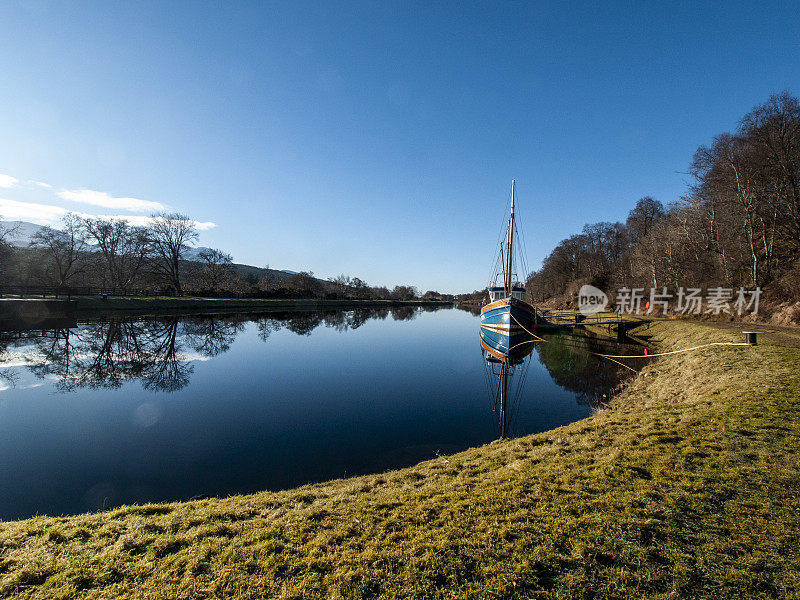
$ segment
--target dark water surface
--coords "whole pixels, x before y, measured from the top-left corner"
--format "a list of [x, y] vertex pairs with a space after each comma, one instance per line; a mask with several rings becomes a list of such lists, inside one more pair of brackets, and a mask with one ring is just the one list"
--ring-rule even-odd
[[[480, 348], [478, 318], [464, 311], [403, 308], [313, 313], [106, 319], [46, 330], [0, 331], [0, 519], [16, 519], [38, 514], [70, 514], [120, 505], [282, 489], [332, 478], [387, 470], [492, 441], [498, 437], [499, 425], [487, 384], [486, 364]], [[557, 336], [547, 344], [537, 343], [528, 363], [519, 370], [510, 430], [513, 436], [539, 432], [586, 417], [618, 385], [622, 368], [580, 350], [597, 342], [574, 336]]]

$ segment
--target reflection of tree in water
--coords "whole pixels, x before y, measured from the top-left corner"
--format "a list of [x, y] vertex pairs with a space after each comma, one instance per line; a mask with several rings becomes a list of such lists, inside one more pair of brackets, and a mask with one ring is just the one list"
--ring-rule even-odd
[[409, 306], [402, 306], [400, 307], [393, 307], [391, 310], [393, 319], [399, 321], [408, 320], [412, 320], [417, 317], [418, 312], [417, 307]]
[[178, 316], [171, 319], [145, 322], [150, 327], [146, 328], [148, 336], [145, 341], [150, 343], [145, 345], [146, 354], [141, 375], [143, 388], [154, 391], [166, 391], [171, 392], [179, 390], [188, 385], [190, 377], [194, 370], [194, 365], [188, 361], [184, 351], [184, 341], [188, 341], [185, 335], [178, 337], [179, 323]]
[[[7, 387], [15, 387], [18, 380], [18, 374], [12, 371], [0, 371], [0, 390], [1, 390]], [[0, 366], [2, 366], [2, 351], [0, 351]]]
[[311, 334], [314, 329], [322, 323], [323, 319], [323, 314], [319, 313], [302, 313], [289, 320], [285, 325], [287, 329], [299, 335], [307, 336]]
[[273, 333], [280, 330], [283, 325], [279, 320], [266, 316], [260, 316], [256, 321], [259, 338], [264, 342], [266, 342], [269, 336]]
[[[157, 318], [113, 318], [102, 321], [81, 324], [77, 327], [30, 331], [13, 334], [0, 332], [0, 367], [3, 354], [8, 354], [8, 347], [23, 347], [26, 367], [39, 378], [54, 378], [58, 389], [68, 391], [80, 388], [118, 388], [126, 381], [138, 379], [147, 390], [175, 392], [187, 386], [194, 369], [192, 354], [196, 353], [204, 357], [214, 357], [228, 351], [247, 322], [255, 322], [259, 336], [264, 342], [274, 332], [284, 328], [298, 335], [306, 336], [322, 324], [340, 331], [359, 328], [370, 319], [386, 319], [390, 311], [386, 308], [360, 308], [348, 311], [293, 312], [182, 317], [176, 316]], [[395, 307], [391, 311], [393, 319], [408, 320], [416, 315], [415, 307]], [[0, 371], [1, 380], [12, 384], [16, 373]]]
[[588, 352], [597, 352], [615, 354], [623, 354], [625, 350], [616, 345], [589, 335], [567, 334], [547, 336], [547, 343], [536, 344], [539, 359], [549, 372], [553, 380], [561, 387], [577, 394], [579, 402], [595, 406], [611, 397], [620, 390], [622, 385], [633, 373], [629, 370], [611, 361], [597, 356], [593, 356]]
[[[10, 370], [0, 369], [0, 389], [8, 387], [14, 387], [18, 379], [18, 376], [16, 372]], [[12, 340], [6, 336], [3, 332], [0, 332], [0, 367], [2, 367], [4, 362], [8, 362], [9, 352], [8, 348], [11, 344]]]
[[39, 378], [56, 377], [57, 387], [64, 391], [80, 388], [118, 388], [127, 380], [140, 379], [147, 390], [175, 391], [185, 387], [194, 368], [185, 355], [184, 338], [178, 317], [164, 319], [138, 320], [120, 319], [84, 324], [74, 329], [61, 329], [51, 330], [36, 338], [33, 351], [26, 356], [31, 371]]
[[390, 312], [387, 308], [361, 308], [350, 311], [332, 311], [325, 314], [324, 322], [327, 327], [333, 328], [340, 332], [346, 331], [350, 329], [356, 329], [360, 327], [370, 320], [376, 319], [385, 320]]
[[241, 319], [228, 318], [224, 319], [206, 316], [201, 316], [185, 320], [182, 325], [193, 349], [204, 356], [213, 357], [228, 351], [238, 335], [245, 328], [245, 321]]
[[351, 329], [357, 329], [371, 319], [386, 319], [389, 313], [389, 308], [361, 308], [349, 311], [339, 310], [308, 312], [285, 312], [259, 316], [256, 320], [259, 336], [265, 342], [271, 334], [284, 328], [299, 335], [307, 336], [320, 325], [332, 328], [339, 332], [344, 332]]
[[443, 305], [422, 305], [417, 308], [421, 312], [436, 312], [440, 310], [444, 310], [452, 308], [452, 304], [447, 304]]

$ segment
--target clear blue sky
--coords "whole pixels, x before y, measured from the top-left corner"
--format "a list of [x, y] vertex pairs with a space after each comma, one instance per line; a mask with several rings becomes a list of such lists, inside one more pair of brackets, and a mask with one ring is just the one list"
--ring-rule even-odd
[[795, 3], [728, 2], [566, 3], [365, 2], [361, 3], [59, 2], [1, 3], [0, 9], [0, 174], [0, 215], [54, 220], [65, 208], [88, 214], [144, 215], [155, 206], [185, 212], [203, 224], [200, 244], [226, 249], [239, 262], [312, 272], [324, 278], [346, 272], [376, 285], [408, 284], [451, 292], [470, 291], [486, 284], [511, 180], [516, 179], [530, 264], [537, 267], [556, 242], [592, 221], [623, 219], [638, 198], [649, 194], [667, 204], [686, 192], [688, 162], [697, 146], [734, 127], [741, 116], [777, 90], [800, 91], [800, 11]]

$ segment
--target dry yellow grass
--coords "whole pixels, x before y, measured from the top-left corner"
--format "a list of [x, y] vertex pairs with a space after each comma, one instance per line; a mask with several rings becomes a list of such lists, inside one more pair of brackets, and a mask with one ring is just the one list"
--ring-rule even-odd
[[[800, 354], [796, 349], [765, 345], [754, 347], [714, 348], [671, 357], [649, 365], [610, 409], [585, 420], [545, 433], [493, 444], [398, 471], [304, 487], [289, 491], [182, 503], [128, 507], [104, 513], [0, 523], [0, 597], [39, 598], [657, 598], [796, 597], [800, 596]], [[645, 332], [659, 348], [668, 350], [711, 341], [740, 341], [741, 334], [683, 322], [662, 322]]]

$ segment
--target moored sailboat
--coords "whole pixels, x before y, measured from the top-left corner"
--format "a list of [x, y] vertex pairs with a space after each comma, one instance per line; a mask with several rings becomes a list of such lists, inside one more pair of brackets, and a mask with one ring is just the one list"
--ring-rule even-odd
[[[495, 274], [494, 284], [488, 288], [490, 302], [481, 308], [481, 336], [492, 344], [509, 349], [513, 347], [516, 340], [522, 340], [537, 330], [537, 310], [525, 300], [525, 286], [517, 280], [514, 270], [515, 232], [515, 181], [512, 181], [511, 204], [510, 216], [507, 228], [505, 244], [501, 243], [500, 255], [502, 267]], [[497, 279], [502, 272], [502, 285], [498, 285]]]

